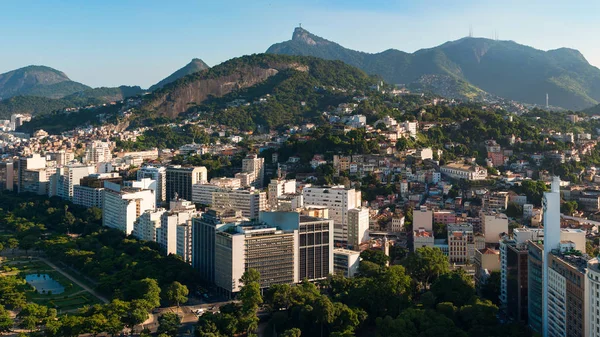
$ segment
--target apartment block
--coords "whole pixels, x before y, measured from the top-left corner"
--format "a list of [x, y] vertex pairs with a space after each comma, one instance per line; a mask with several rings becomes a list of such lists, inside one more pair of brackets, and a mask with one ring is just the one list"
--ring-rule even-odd
[[360, 252], [341, 248], [333, 249], [334, 270], [335, 274], [343, 275], [345, 277], [349, 278], [353, 277], [358, 273], [358, 269], [360, 262]]
[[179, 165], [166, 167], [166, 193], [165, 200], [169, 201], [177, 197], [187, 200], [193, 200], [193, 185], [207, 181], [207, 171], [206, 167], [183, 167]]
[[261, 211], [266, 210], [266, 206], [267, 202], [266, 197], [266, 193], [254, 190], [243, 190], [216, 191], [212, 193], [212, 200], [211, 204], [213, 208], [228, 209], [232, 208], [241, 210], [243, 216], [252, 219], [258, 219], [259, 213]]
[[134, 224], [140, 215], [141, 215], [147, 210], [153, 210], [155, 207], [155, 198], [154, 193], [150, 190], [146, 190], [138, 188], [125, 187], [109, 182], [105, 182], [104, 198], [103, 203], [103, 226], [114, 228], [122, 231], [128, 235], [132, 233], [134, 228]]
[[166, 167], [159, 167], [148, 165], [141, 167], [137, 172], [137, 180], [148, 178], [156, 182], [156, 204], [159, 205], [166, 201], [167, 192], [166, 187]]

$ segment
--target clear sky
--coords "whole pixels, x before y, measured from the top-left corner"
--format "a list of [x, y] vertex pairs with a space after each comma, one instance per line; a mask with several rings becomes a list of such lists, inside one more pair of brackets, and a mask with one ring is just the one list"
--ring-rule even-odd
[[0, 73], [32, 64], [46, 65], [65, 72], [71, 79], [92, 86], [139, 85], [146, 88], [197, 57], [212, 66], [236, 56], [263, 52], [273, 43], [289, 40], [298, 23], [311, 32], [349, 48], [370, 52], [377, 52], [392, 48], [410, 52], [466, 36], [471, 25], [475, 36], [490, 37], [497, 31], [500, 39], [511, 40], [545, 50], [566, 47], [579, 49], [590, 63], [600, 67], [600, 19], [600, 0], [522, 0], [400, 0], [309, 0], [297, 1], [275, 0], [51, 0], [0, 0]]

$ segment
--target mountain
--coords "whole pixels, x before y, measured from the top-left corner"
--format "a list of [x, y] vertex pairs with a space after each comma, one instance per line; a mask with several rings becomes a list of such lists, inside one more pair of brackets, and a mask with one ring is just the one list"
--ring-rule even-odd
[[303, 57], [267, 54], [256, 54], [232, 59], [207, 70], [185, 76], [146, 96], [137, 116], [139, 123], [146, 123], [153, 118], [164, 117], [174, 118], [183, 113], [198, 113], [207, 112], [214, 121], [244, 129], [251, 129], [259, 125], [274, 127], [319, 116], [322, 110], [349, 99], [359, 91], [365, 92], [376, 81], [360, 70], [338, 61], [329, 61], [312, 57]]
[[0, 119], [9, 119], [11, 114], [18, 113], [25, 113], [35, 115], [45, 114], [62, 109], [104, 104], [109, 102], [118, 101], [141, 94], [144, 91], [138, 86], [121, 86], [114, 88], [92, 88], [79, 92], [71, 94], [62, 98], [52, 98], [37, 96], [14, 96], [0, 101]]
[[52, 68], [44, 66], [29, 66], [0, 74], [0, 99], [4, 99], [19, 95], [25, 95], [38, 96], [52, 98], [61, 98], [70, 94], [90, 89], [90, 87], [71, 80], [64, 73]]
[[600, 69], [590, 65], [579, 51], [566, 48], [547, 51], [542, 51], [510, 41], [501, 41], [470, 37], [448, 42], [433, 48], [419, 50], [411, 54], [393, 49], [373, 54], [347, 49], [334, 42], [321, 38], [301, 28], [296, 28], [291, 40], [272, 45], [266, 53], [293, 55], [313, 56], [331, 60], [340, 60], [348, 64], [359, 68], [369, 74], [381, 76], [388, 83], [416, 85], [443, 95], [464, 98], [490, 94], [527, 103], [545, 105], [546, 92], [552, 105], [575, 110], [583, 109], [600, 103]]
[[176, 71], [172, 74], [154, 85], [153, 85], [147, 90], [153, 91], [162, 87], [174, 81], [187, 75], [191, 74], [208, 69], [210, 67], [200, 59], [194, 58], [192, 61], [182, 68]]

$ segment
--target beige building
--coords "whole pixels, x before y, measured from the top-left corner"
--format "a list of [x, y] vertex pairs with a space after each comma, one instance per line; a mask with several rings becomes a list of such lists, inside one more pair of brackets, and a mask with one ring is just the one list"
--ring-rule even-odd
[[481, 211], [480, 213], [481, 225], [482, 231], [485, 237], [485, 243], [492, 243], [496, 244], [500, 241], [502, 234], [508, 234], [508, 218], [505, 214], [501, 213], [489, 212], [485, 212]]
[[491, 272], [500, 271], [501, 267], [500, 258], [500, 251], [488, 248], [484, 248], [475, 250], [474, 260], [475, 272], [474, 279], [476, 288], [479, 289], [487, 280], [490, 276]]

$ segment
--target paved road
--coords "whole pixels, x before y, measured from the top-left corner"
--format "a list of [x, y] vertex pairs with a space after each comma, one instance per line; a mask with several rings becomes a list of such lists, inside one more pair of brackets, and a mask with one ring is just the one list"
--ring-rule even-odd
[[38, 256], [37, 258], [44, 262], [63, 275], [79, 286], [93, 295], [99, 299], [104, 303], [109, 303], [110, 301], [91, 288], [74, 278], [70, 275], [66, 273], [61, 269], [46, 259]]

